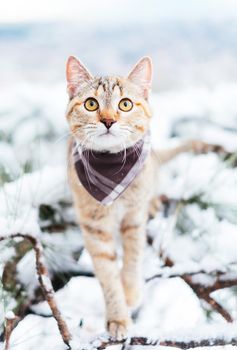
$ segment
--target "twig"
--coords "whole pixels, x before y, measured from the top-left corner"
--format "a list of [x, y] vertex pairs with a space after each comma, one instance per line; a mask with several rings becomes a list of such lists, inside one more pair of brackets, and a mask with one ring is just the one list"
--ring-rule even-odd
[[[199, 299], [203, 299], [217, 312], [228, 322], [233, 322], [233, 319], [229, 312], [221, 305], [213, 299], [210, 295], [214, 291], [228, 287], [237, 286], [237, 274], [233, 276], [229, 273], [226, 273], [222, 271], [216, 270], [208, 273], [203, 270], [199, 270], [201, 271], [179, 274], [180, 273], [162, 274], [158, 274], [151, 277], [146, 280], [147, 283], [157, 278], [174, 278], [179, 277], [183, 279], [192, 289]], [[197, 276], [202, 276], [207, 277], [212, 277], [213, 281], [209, 286], [203, 285], [199, 282], [195, 282], [194, 277]], [[168, 266], [170, 267], [174, 266], [174, 262], [170, 258], [166, 258], [169, 259], [165, 261], [165, 266], [168, 260]]]
[[[192, 279], [193, 276], [198, 275], [211, 276], [203, 271], [195, 272], [180, 274], [176, 273], [172, 274], [166, 276], [161, 274], [158, 274], [146, 279], [146, 282], [149, 282], [157, 278], [177, 278], [177, 277], [181, 278], [191, 287], [194, 292], [199, 298], [204, 300], [216, 311], [221, 314], [224, 319], [228, 322], [233, 322], [233, 319], [229, 312], [226, 310], [217, 302], [210, 296], [210, 293], [216, 290], [228, 287], [237, 286], [237, 277], [234, 279], [221, 280], [217, 279], [211, 286], [204, 286], [199, 283], [195, 283]], [[217, 276], [221, 272], [216, 271]]]
[[233, 319], [229, 312], [221, 305], [209, 295], [207, 294], [206, 296], [205, 294], [202, 296], [203, 300], [204, 300], [217, 312], [222, 315], [223, 318], [228, 322], [233, 322]]
[[[215, 270], [207, 273], [205, 270], [202, 269], [197, 271], [192, 272], [178, 273], [176, 272], [168, 274], [167, 271], [164, 273], [160, 273], [152, 276], [146, 279], [146, 282], [149, 282], [155, 279], [160, 278], [175, 278], [179, 277], [184, 278], [192, 277], [197, 275], [204, 274], [210, 276], [216, 277], [216, 275], [224, 275], [223, 271]], [[173, 261], [172, 264], [171, 263], [172, 260], [168, 257], [167, 256], [165, 262], [164, 266], [173, 267], [174, 265]], [[236, 274], [236, 278], [237, 280], [237, 276]]]
[[5, 317], [6, 322], [5, 331], [5, 350], [10, 350], [10, 339], [13, 328], [15, 323], [17, 319], [17, 318], [14, 313], [10, 311], [10, 312], [7, 313]]
[[[204, 300], [228, 322], [233, 322], [232, 317], [228, 311], [224, 309], [224, 307], [214, 300], [210, 295], [213, 292], [217, 290], [229, 287], [237, 286], [237, 273], [233, 277], [229, 274], [222, 271], [217, 270], [210, 273], [202, 270], [191, 273], [185, 273], [181, 274], [177, 273], [166, 275], [159, 274], [151, 277], [146, 280], [148, 282], [156, 278], [164, 277], [169, 278], [180, 277], [191, 287], [194, 292], [199, 298]], [[177, 207], [178, 204], [186, 205], [197, 201], [196, 197], [191, 198], [187, 200], [182, 199], [178, 200], [170, 198], [162, 194], [159, 198], [164, 207], [164, 213], [172, 207], [172, 212], [174, 211], [173, 207]], [[196, 275], [204, 275], [204, 277], [208, 276], [213, 278], [213, 283], [207, 286], [200, 283], [193, 278]], [[174, 262], [169, 257], [165, 256], [165, 260], [163, 254], [160, 254], [161, 258], [163, 257], [164, 261], [164, 265], [170, 267], [174, 266]], [[218, 153], [222, 153], [224, 149], [216, 147], [214, 151]], [[205, 206], [207, 204], [203, 202], [201, 204]]]
[[110, 339], [106, 341], [102, 341], [100, 345], [95, 348], [98, 350], [102, 350], [112, 345], [122, 344], [126, 342], [130, 346], [134, 345], [151, 346], [165, 346], [174, 347], [182, 349], [188, 349], [192, 348], [210, 346], [210, 347], [214, 346], [237, 345], [237, 337], [229, 339], [219, 338], [215, 338], [196, 340], [183, 341], [181, 340], [163, 340], [155, 339], [157, 340], [152, 340], [146, 337], [131, 337], [129, 341], [126, 339], [118, 341], [119, 340]]
[[201, 284], [194, 281], [192, 280], [193, 276], [188, 276], [187, 274], [181, 277], [192, 289], [196, 295], [200, 298], [204, 300], [217, 312], [222, 315], [223, 318], [228, 322], [233, 322], [233, 319], [229, 312], [226, 310], [210, 296], [211, 293], [216, 290], [228, 287], [236, 286], [237, 284], [237, 278], [233, 279], [228, 279], [221, 281], [219, 275], [218, 277], [219, 273], [217, 270], [216, 274], [217, 276], [212, 285], [208, 286], [204, 286]]
[[68, 327], [59, 310], [55, 298], [54, 291], [49, 275], [47, 268], [43, 260], [43, 249], [41, 244], [38, 239], [28, 234], [15, 233], [17, 234], [13, 234], [6, 236], [0, 236], [0, 241], [7, 239], [12, 239], [20, 237], [26, 239], [31, 243], [33, 248], [35, 252], [36, 260], [36, 268], [38, 276], [39, 283], [43, 294], [52, 312], [52, 314], [56, 321], [61, 335], [63, 340], [66, 345], [70, 348], [69, 342], [71, 338], [71, 335], [69, 331]]

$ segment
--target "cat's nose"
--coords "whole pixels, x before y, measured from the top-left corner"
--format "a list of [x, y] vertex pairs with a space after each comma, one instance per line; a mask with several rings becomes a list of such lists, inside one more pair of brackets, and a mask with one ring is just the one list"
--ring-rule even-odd
[[108, 118], [100, 120], [106, 127], [108, 130], [115, 122], [116, 124], [116, 120], [112, 119], [106, 119]]

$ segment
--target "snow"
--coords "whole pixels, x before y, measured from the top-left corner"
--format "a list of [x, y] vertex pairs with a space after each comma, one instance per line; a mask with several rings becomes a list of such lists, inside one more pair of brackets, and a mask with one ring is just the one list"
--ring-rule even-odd
[[[180, 278], [167, 278], [173, 274], [194, 273], [193, 280], [207, 286], [215, 279], [212, 273], [216, 271], [228, 272], [229, 278], [237, 278], [237, 169], [216, 154], [212, 153], [203, 155], [182, 154], [161, 169], [159, 176], [159, 193], [174, 199], [190, 200], [196, 196], [208, 206], [203, 208], [197, 202], [187, 205], [171, 206], [168, 218], [159, 212], [147, 225], [148, 235], [153, 238], [153, 245], [146, 248], [143, 272], [144, 279], [160, 273], [162, 277], [145, 284], [143, 303], [130, 335], [147, 336], [151, 338], [189, 340], [218, 336], [227, 339], [236, 336], [237, 308], [235, 290], [223, 290], [215, 292], [211, 295], [232, 314], [235, 323], [228, 326], [219, 315], [213, 314], [208, 318], [198, 298], [187, 284]], [[83, 250], [83, 241], [80, 229], [72, 224], [75, 220], [67, 178], [66, 145], [68, 130], [64, 115], [67, 101], [64, 78], [48, 80], [48, 75], [55, 73], [56, 68], [43, 73], [46, 82], [17, 78], [14, 86], [6, 84], [1, 94], [0, 105], [0, 235], [5, 237], [18, 232], [29, 234], [38, 238], [43, 246], [44, 261], [49, 271], [49, 276], [64, 276], [69, 270], [73, 273], [93, 272], [92, 261], [87, 251]], [[152, 119], [152, 143], [154, 147], [166, 148], [181, 143], [184, 139], [193, 138], [223, 145], [228, 151], [237, 151], [237, 107], [236, 100], [237, 82], [223, 81], [211, 86], [191, 85], [180, 88], [171, 88], [153, 94], [151, 99], [154, 115]], [[57, 304], [73, 335], [73, 349], [90, 348], [102, 337], [106, 338], [104, 323], [104, 305], [102, 292], [97, 279], [82, 276], [72, 278], [55, 293]], [[28, 314], [13, 331], [11, 338], [11, 347], [16, 350], [65, 349], [55, 321], [51, 316], [51, 310], [45, 301], [35, 303], [31, 308], [36, 314]], [[30, 249], [17, 264], [17, 278], [30, 298], [34, 298], [34, 294], [39, 285], [35, 268], [35, 253]], [[14, 310], [16, 303], [13, 297], [2, 293], [2, 287], [0, 293], [0, 325], [9, 314], [6, 310]], [[0, 270], [2, 275], [4, 264], [15, 255], [14, 247], [7, 241], [0, 244]], [[54, 210], [53, 219], [39, 217], [41, 206], [48, 206]], [[161, 251], [175, 262], [174, 267], [164, 267], [160, 255]], [[42, 276], [47, 289], [51, 289], [51, 283], [47, 276]], [[202, 270], [208, 274], [196, 273]], [[105, 61], [111, 60], [112, 54]]]
[[31, 299], [34, 295], [34, 293], [36, 289], [39, 285], [38, 278], [35, 267], [35, 253], [32, 249], [31, 251], [27, 252], [17, 265], [17, 273], [18, 277], [21, 282], [25, 287], [27, 291], [27, 296], [28, 294]]
[[187, 327], [184, 333], [184, 329], [180, 329], [176, 331], [171, 334], [163, 334], [161, 339], [168, 339], [172, 340], [179, 339], [182, 341], [196, 340], [203, 339], [212, 339], [216, 338], [223, 339], [227, 341], [233, 339], [231, 338], [236, 338], [236, 324], [224, 324], [220, 325], [217, 325], [213, 326], [210, 325], [200, 326], [196, 328]]
[[[207, 325], [203, 325], [204, 317], [199, 306], [199, 301], [188, 286], [179, 279], [169, 280], [154, 284], [153, 288], [147, 286], [144, 299], [150, 302], [145, 304], [139, 320], [130, 332], [129, 336], [146, 336], [152, 339], [164, 339], [185, 341], [219, 337], [228, 340], [236, 336], [236, 324], [231, 325], [225, 324]], [[103, 332], [104, 321], [103, 317], [104, 309], [101, 290], [97, 281], [93, 278], [81, 277], [71, 278], [71, 280], [66, 287], [56, 293], [56, 299], [61, 308], [62, 312], [74, 335], [74, 345], [88, 344], [92, 339], [90, 334], [96, 334], [101, 340], [105, 335]], [[13, 332], [11, 339], [11, 343], [17, 350], [34, 348], [43, 337], [45, 344], [51, 349], [53, 337], [56, 349], [60, 349], [61, 344], [55, 320], [51, 318], [43, 318], [36, 315], [28, 315], [18, 326]], [[34, 312], [46, 315], [51, 314], [46, 301], [34, 307]]]
[[13, 311], [8, 311], [7, 313], [6, 311], [5, 317], [7, 320], [11, 320], [15, 319], [16, 316], [15, 315]]
[[[162, 169], [160, 173], [160, 192], [172, 198], [181, 198], [188, 199], [201, 193], [201, 199], [209, 203], [209, 207], [203, 210], [196, 203], [179, 210], [190, 222], [185, 229], [190, 232], [181, 235], [176, 232], [177, 212], [166, 218], [159, 214], [147, 224], [148, 233], [154, 240], [153, 246], [146, 249], [144, 265], [144, 279], [160, 273], [162, 277], [145, 284], [143, 305], [136, 322], [130, 334], [145, 335], [152, 338], [186, 339], [217, 335], [231, 337], [235, 326], [225, 326], [221, 318], [213, 318], [217, 321], [208, 326], [204, 312], [197, 297], [181, 278], [167, 279], [171, 274], [194, 273], [202, 270], [210, 273], [216, 270], [224, 271], [229, 264], [236, 261], [236, 252], [237, 240], [234, 216], [237, 194], [237, 175], [236, 170], [223, 163], [216, 154], [194, 156], [185, 154], [180, 156]], [[40, 205], [50, 205], [61, 211], [62, 219], [71, 223], [75, 218], [70, 208], [59, 209], [58, 202], [71, 202], [67, 181], [65, 154], [65, 138], [66, 132], [64, 123], [55, 119], [56, 111], [48, 112], [44, 119], [35, 124], [34, 120], [25, 120], [14, 133], [12, 146], [0, 142], [0, 151], [8, 150], [3, 162], [15, 180], [4, 184], [0, 191], [0, 229], [3, 236], [18, 232], [36, 235], [44, 246], [45, 261], [51, 275], [56, 272], [79, 271], [91, 272], [93, 269], [90, 257], [86, 251], [81, 251], [83, 243], [80, 231], [76, 228], [68, 228], [64, 234], [56, 231], [52, 234], [42, 229], [48, 225], [48, 221], [40, 222], [38, 210]], [[73, 277], [64, 287], [56, 292], [56, 301], [74, 336], [73, 340], [74, 348], [78, 349], [78, 343], [87, 345], [96, 336], [104, 335], [104, 308], [102, 292], [97, 280], [89, 277]], [[200, 119], [209, 107], [210, 113], [210, 122], [215, 112], [214, 101], [217, 95], [226, 108], [230, 107], [225, 125], [233, 126], [236, 111], [226, 96], [219, 96], [217, 91], [191, 89], [187, 91], [165, 92], [152, 98], [155, 112], [153, 134], [153, 144], [164, 147], [179, 143], [179, 137], [168, 143], [167, 138], [174, 123], [180, 120], [180, 116], [193, 115]], [[37, 348], [58, 349], [64, 349], [55, 320], [35, 315], [27, 315], [14, 330], [10, 341], [16, 350]], [[33, 297], [35, 289], [39, 286], [35, 269], [35, 257], [33, 251], [28, 251], [18, 264], [17, 269], [19, 279], [26, 289], [29, 297]], [[28, 145], [35, 142], [32, 138], [36, 131], [42, 140], [40, 148], [44, 166], [36, 161], [40, 153], [32, 153], [33, 171], [19, 176], [22, 162], [28, 157]], [[220, 112], [217, 119], [219, 131], [213, 134], [213, 142], [220, 142], [231, 150], [236, 146], [227, 131], [223, 131]], [[175, 267], [163, 268], [156, 254], [161, 249], [176, 262]], [[45, 301], [32, 306], [32, 310], [40, 315], [51, 315], [51, 311]], [[214, 277], [198, 274], [192, 279], [207, 286], [212, 282]], [[227, 209], [224, 219], [219, 220], [217, 207], [223, 215], [223, 205], [233, 209], [232, 219]], [[45, 90], [37, 104], [45, 106], [45, 112], [51, 103], [44, 101], [46, 94]], [[43, 280], [48, 289], [52, 289], [49, 277], [43, 276]], [[53, 142], [47, 139], [49, 134], [49, 124], [54, 131]], [[230, 276], [236, 277], [237, 271], [235, 265], [231, 265]], [[199, 135], [194, 134], [189, 136], [207, 139], [205, 132]], [[232, 294], [227, 297], [233, 310], [234, 298]], [[32, 106], [36, 106], [35, 91], [32, 91]], [[78, 260], [71, 257], [73, 252], [80, 252]], [[233, 86], [228, 86], [226, 93], [231, 93]], [[29, 93], [29, 88], [25, 88], [22, 93]], [[226, 303], [226, 293], [221, 300]], [[17, 149], [21, 149], [22, 153], [17, 155]], [[172, 99], [172, 106], [167, 102]], [[183, 132], [180, 128], [180, 138]], [[19, 102], [22, 110], [23, 103]]]
[[[31, 206], [38, 206], [42, 203], [46, 204], [50, 204], [61, 200], [65, 198], [67, 187], [67, 182], [66, 171], [65, 166], [50, 167], [48, 166], [41, 170], [28, 174], [24, 174], [20, 179], [14, 182], [5, 184], [1, 192], [1, 195], [7, 197], [7, 199], [13, 202], [17, 200], [19, 206], [30, 203]], [[1, 212], [3, 212], [5, 208], [1, 208]]]
[[40, 228], [37, 222], [38, 214], [37, 216], [37, 211], [33, 209], [31, 209], [26, 212], [27, 215], [22, 216], [19, 218], [8, 217], [4, 218], [5, 217], [0, 217], [0, 227], [1, 237], [8, 237], [15, 234], [19, 233], [29, 235], [33, 237], [38, 237], [40, 234]]
[[48, 277], [50, 276], [44, 275], [41, 276], [42, 282], [43, 284], [45, 289], [47, 292], [48, 293], [52, 293], [53, 289], [52, 288], [52, 283], [50, 278]]
[[[81, 333], [90, 334], [92, 328], [95, 332], [102, 332], [103, 330], [104, 322], [103, 318], [104, 312], [104, 308], [101, 288], [97, 280], [93, 278], [87, 277], [73, 277], [67, 285], [62, 289], [56, 292], [56, 300], [59, 305], [63, 304], [64, 305], [60, 308], [66, 319], [71, 321], [75, 325], [79, 325], [81, 318], [85, 322]], [[40, 313], [49, 314], [50, 310], [46, 302], [41, 302], [33, 307], [35, 312]]]
[[[237, 83], [221, 83], [210, 89], [207, 87], [198, 87], [192, 86], [179, 91], [175, 90], [170, 90], [154, 96], [152, 100], [154, 113], [159, 118], [160, 123], [154, 120], [153, 139], [155, 145], [163, 147], [164, 137], [170, 134], [175, 123], [184, 118], [190, 119], [195, 118], [197, 122], [203, 119], [207, 122], [214, 123], [208, 129], [204, 128], [199, 128], [195, 127], [191, 130], [185, 130], [185, 134], [180, 136], [188, 137], [186, 135], [209, 142], [220, 143], [228, 149], [234, 151], [237, 147], [237, 140], [235, 136], [236, 128], [236, 119], [237, 109], [235, 101], [236, 99]], [[226, 128], [233, 128], [233, 131], [225, 132], [219, 128], [224, 126]], [[213, 133], [213, 126], [215, 131], [217, 125], [220, 133]], [[221, 133], [226, 136], [220, 140]], [[187, 131], [192, 133], [187, 134]]]
[[55, 349], [60, 350], [65, 350], [65, 346], [62, 342], [57, 327], [53, 318], [43, 318], [39, 316], [32, 315], [28, 315], [13, 331], [11, 337], [10, 345], [13, 349], [22, 350], [42, 349], [46, 349], [51, 350]]
[[38, 221], [38, 208], [40, 204], [49, 204], [56, 203], [62, 199], [67, 199], [68, 187], [66, 178], [66, 169], [62, 166], [55, 167], [46, 167], [43, 169], [30, 174], [25, 174], [17, 180], [13, 182], [5, 184], [0, 190], [0, 200], [1, 204], [0, 211], [0, 227], [1, 235], [9, 235], [19, 232], [36, 236], [40, 235], [40, 229]]

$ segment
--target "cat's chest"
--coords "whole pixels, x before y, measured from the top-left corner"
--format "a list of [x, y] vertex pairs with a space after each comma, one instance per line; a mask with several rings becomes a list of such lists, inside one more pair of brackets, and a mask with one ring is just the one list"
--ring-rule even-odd
[[114, 212], [116, 217], [116, 221], [118, 225], [119, 227], [128, 209], [125, 201], [120, 198], [114, 203]]

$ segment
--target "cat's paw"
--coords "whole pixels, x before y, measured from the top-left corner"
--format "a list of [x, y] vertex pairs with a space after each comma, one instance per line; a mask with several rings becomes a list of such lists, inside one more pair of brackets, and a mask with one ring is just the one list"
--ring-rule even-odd
[[128, 319], [120, 320], [111, 320], [107, 322], [107, 327], [108, 331], [112, 337], [116, 338], [117, 340], [121, 340], [127, 337], [128, 329], [129, 325], [131, 324], [131, 320], [127, 318]]

